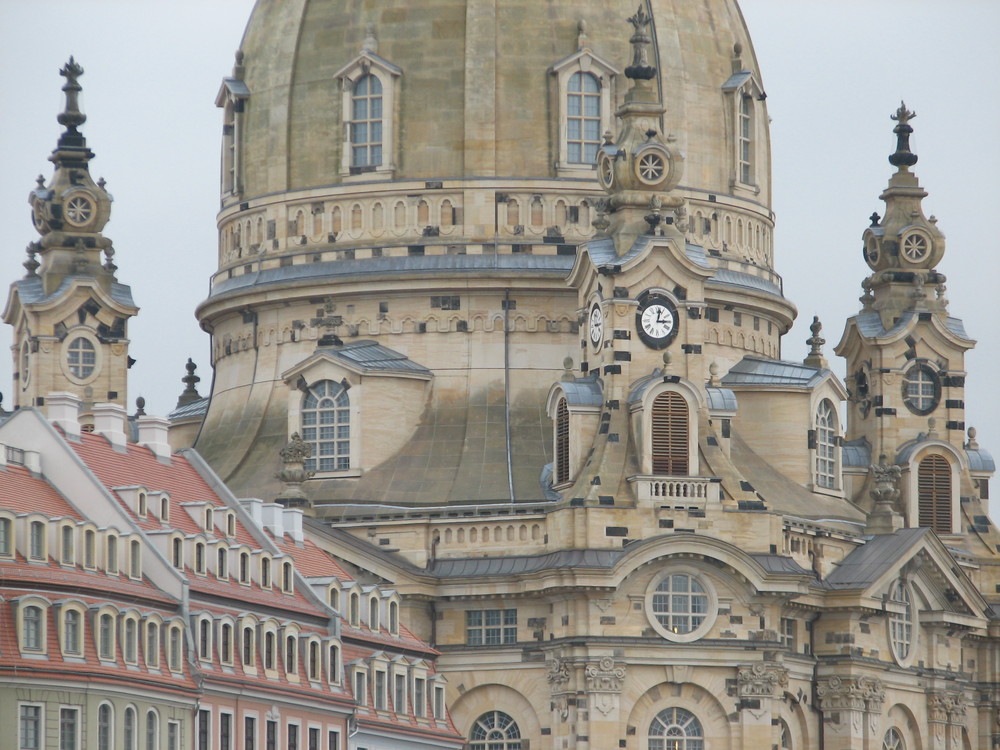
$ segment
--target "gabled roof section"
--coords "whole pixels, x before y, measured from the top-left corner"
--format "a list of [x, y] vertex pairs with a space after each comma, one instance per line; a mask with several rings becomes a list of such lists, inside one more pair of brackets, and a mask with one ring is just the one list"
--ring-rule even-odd
[[428, 380], [432, 378], [433, 374], [430, 369], [410, 359], [405, 355], [372, 340], [358, 340], [340, 346], [319, 348], [307, 358], [283, 374], [283, 379], [287, 381], [302, 373], [317, 363], [323, 361], [333, 362], [356, 374], [367, 375], [398, 375]]
[[[16, 291], [21, 302], [22, 306], [35, 305], [40, 305], [61, 299], [74, 282], [79, 282], [93, 288], [95, 292], [103, 295], [104, 291], [96, 282], [92, 276], [80, 275], [69, 275], [63, 279], [57, 289], [47, 296], [44, 292], [43, 281], [41, 277], [36, 277], [21, 279], [13, 282], [12, 286]], [[117, 282], [111, 282], [109, 292], [110, 299], [121, 307], [136, 308], [130, 286]]]
[[556, 74], [567, 68], [577, 68], [582, 71], [613, 76], [621, 74], [619, 70], [611, 63], [595, 53], [588, 47], [582, 47], [575, 52], [552, 64], [550, 68], [550, 73]]
[[216, 106], [220, 107], [224, 106], [227, 100], [234, 101], [244, 100], [249, 98], [251, 93], [245, 82], [241, 79], [233, 77], [224, 77], [216, 98]]
[[333, 77], [353, 80], [360, 71], [363, 75], [371, 66], [380, 69], [394, 76], [400, 76], [403, 72], [401, 68], [368, 49], [364, 49], [350, 61], [335, 72]]
[[854, 550], [836, 565], [836, 569], [826, 578], [826, 582], [831, 588], [862, 589], [871, 585], [888, 570], [899, 565], [906, 552], [912, 548], [919, 540], [932, 532], [927, 528], [906, 528], [899, 530], [893, 534], [877, 535], [865, 544]]
[[726, 92], [731, 92], [737, 90], [753, 77], [753, 72], [746, 70], [742, 70], [732, 74], [722, 85], [722, 90]]
[[175, 409], [168, 414], [168, 418], [171, 422], [198, 417], [203, 417], [207, 412], [210, 401], [210, 397], [203, 397]]
[[65, 497], [42, 476], [35, 476], [24, 466], [8, 463], [6, 467], [0, 470], [0, 499], [3, 509], [19, 514], [32, 513], [40, 513], [50, 518], [68, 517], [78, 521], [84, 520], [80, 513], [69, 503]]

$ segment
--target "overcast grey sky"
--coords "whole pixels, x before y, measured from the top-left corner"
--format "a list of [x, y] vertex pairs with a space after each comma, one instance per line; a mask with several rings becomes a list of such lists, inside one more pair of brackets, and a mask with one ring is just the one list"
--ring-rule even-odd
[[[996, 70], [1000, 70], [1000, 3], [983, 0], [743, 0], [742, 5], [760, 63], [772, 125], [776, 266], [785, 279], [785, 293], [799, 308], [799, 321], [783, 343], [784, 359], [804, 358], [812, 315], [821, 316], [830, 359], [847, 317], [857, 312], [864, 274], [860, 237], [892, 170], [886, 159], [894, 146], [889, 117], [903, 98], [918, 114], [911, 146], [921, 159], [914, 169], [930, 195], [923, 203], [948, 238], [948, 250], [940, 268], [947, 276], [951, 310], [980, 344], [967, 358], [966, 422], [979, 428], [980, 443], [1000, 456], [1000, 399], [988, 384], [1000, 367], [1000, 263], [995, 235], [1000, 147], [994, 134], [1000, 115]], [[145, 395], [148, 413], [168, 413], [182, 389], [183, 364], [190, 355], [200, 366], [202, 394], [209, 389], [208, 340], [192, 317], [215, 267], [220, 115], [213, 102], [222, 77], [229, 73], [253, 0], [0, 0], [0, 92], [5, 109], [0, 119], [0, 226], [4, 227], [0, 287], [23, 275], [24, 246], [37, 237], [30, 223], [27, 195], [37, 174], [52, 175], [47, 159], [61, 130], [55, 119], [62, 106], [60, 67], [72, 53], [84, 67], [82, 105], [89, 118], [83, 130], [96, 156], [91, 166], [94, 176], [104, 176], [116, 201], [106, 233], [115, 242], [120, 280], [131, 285], [141, 312], [130, 328], [131, 354], [138, 360], [130, 375], [129, 398]], [[11, 393], [10, 356], [0, 357], [0, 391]], [[9, 346], [12, 331], [5, 325], [0, 340]]]

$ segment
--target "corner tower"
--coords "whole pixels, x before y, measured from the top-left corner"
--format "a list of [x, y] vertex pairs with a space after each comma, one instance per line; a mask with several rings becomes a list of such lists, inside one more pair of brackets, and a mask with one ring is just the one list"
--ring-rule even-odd
[[[949, 313], [944, 274], [937, 269], [945, 254], [945, 239], [934, 216], [925, 217], [921, 202], [927, 195], [911, 170], [918, 157], [910, 151], [911, 120], [917, 115], [902, 104], [893, 116], [897, 144], [888, 161], [897, 168], [880, 197], [885, 203], [884, 218], [875, 213], [863, 234], [863, 255], [872, 272], [863, 282], [862, 310], [849, 320], [836, 352], [847, 359], [847, 384], [850, 391], [846, 437], [849, 454], [870, 455], [872, 465], [899, 467], [899, 497], [890, 520], [883, 505], [877, 527], [885, 531], [897, 526], [928, 527], [943, 535], [958, 535], [975, 526], [972, 516], [986, 516], [981, 504], [988, 496], [987, 484], [994, 462], [976, 443], [974, 429], [966, 433], [964, 354], [976, 344], [965, 332], [963, 322]], [[865, 507], [869, 466], [845, 467], [846, 479], [854, 484], [855, 501]]]
[[86, 120], [78, 105], [83, 69], [72, 57], [59, 73], [65, 78], [65, 110], [56, 118], [65, 128], [49, 158], [55, 171], [47, 186], [42, 175], [29, 195], [32, 221], [41, 238], [27, 245], [26, 276], [12, 284], [2, 319], [14, 328], [14, 406], [44, 406], [46, 393], [70, 392], [82, 399], [85, 411], [98, 401], [126, 406], [126, 374], [129, 366], [127, 323], [138, 312], [128, 286], [117, 282], [112, 241], [101, 233], [110, 218], [112, 196], [105, 190], [103, 177], [95, 183], [88, 168], [93, 155], [79, 129]]

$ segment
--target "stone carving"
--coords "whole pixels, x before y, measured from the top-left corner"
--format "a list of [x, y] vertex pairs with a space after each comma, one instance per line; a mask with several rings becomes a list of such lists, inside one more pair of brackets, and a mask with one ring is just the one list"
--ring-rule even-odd
[[832, 676], [819, 683], [816, 691], [821, 710], [826, 711], [847, 709], [856, 711], [879, 712], [885, 699], [884, 685], [880, 679], [864, 676], [852, 678], [848, 677]]
[[616, 665], [613, 657], [604, 657], [596, 664], [588, 664], [585, 670], [588, 692], [592, 694], [593, 706], [603, 714], [608, 715], [618, 705], [618, 695], [626, 675], [626, 669], [624, 665]]
[[738, 688], [738, 696], [746, 697], [774, 696], [776, 688], [785, 688], [788, 683], [788, 674], [786, 669], [773, 662], [756, 662], [750, 665], [740, 667], [737, 674]]
[[279, 452], [283, 465], [282, 469], [275, 474], [285, 485], [276, 500], [287, 507], [304, 507], [310, 505], [301, 488], [302, 483], [311, 478], [315, 472], [304, 468], [304, 462], [311, 456], [312, 450], [311, 446], [303, 441], [299, 433], [294, 432], [289, 441]]
[[928, 715], [930, 721], [951, 724], [964, 724], [967, 707], [966, 697], [962, 692], [941, 690], [928, 692], [927, 696], [928, 702]]
[[548, 670], [547, 679], [553, 690], [554, 691], [566, 685], [570, 676], [568, 664], [557, 656], [553, 656], [548, 663]]

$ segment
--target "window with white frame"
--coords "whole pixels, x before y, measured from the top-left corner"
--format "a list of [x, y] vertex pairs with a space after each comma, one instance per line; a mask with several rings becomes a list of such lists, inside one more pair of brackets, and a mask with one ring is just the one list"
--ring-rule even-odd
[[62, 632], [63, 636], [62, 647], [65, 654], [78, 656], [82, 654], [82, 616], [79, 610], [73, 609], [65, 609], [63, 612], [63, 625]]
[[367, 48], [333, 75], [341, 81], [344, 137], [341, 172], [344, 176], [377, 172], [384, 173], [392, 170], [394, 155], [394, 118], [398, 81], [402, 73], [401, 69], [374, 53], [373, 49]]
[[413, 705], [414, 715], [418, 717], [424, 717], [426, 714], [426, 678], [416, 677], [413, 681]]
[[126, 617], [123, 622], [122, 635], [122, 642], [123, 660], [128, 664], [136, 664], [138, 661], [138, 635], [139, 625], [138, 620], [134, 617]]
[[61, 563], [64, 565], [75, 565], [75, 528], [70, 525], [63, 525], [61, 528]]
[[312, 447], [311, 457], [305, 460], [305, 469], [322, 472], [350, 469], [350, 404], [347, 389], [341, 384], [326, 379], [312, 385], [303, 400], [301, 417], [302, 423], [302, 440]]
[[171, 672], [179, 673], [182, 669], [182, 632], [180, 626], [174, 625], [169, 626], [168, 645], [168, 666]]
[[90, 528], [84, 531], [84, 554], [83, 563], [85, 568], [90, 569], [96, 568], [96, 532]]
[[103, 660], [110, 660], [114, 658], [115, 650], [115, 619], [110, 613], [101, 613], [98, 618], [98, 630], [97, 637], [99, 658]]
[[601, 142], [601, 83], [593, 73], [578, 71], [571, 75], [568, 82], [566, 97], [566, 143], [567, 161], [571, 164], [595, 165], [597, 152]]
[[105, 571], [110, 575], [117, 575], [119, 570], [118, 555], [118, 537], [112, 533], [108, 533], [106, 540], [106, 548]]
[[393, 708], [396, 713], [404, 713], [406, 710], [406, 683], [407, 681], [405, 673], [396, 671], [393, 676], [394, 683], [393, 702]]
[[433, 709], [433, 717], [440, 720], [445, 718], [445, 694], [443, 686], [435, 686], [434, 690]]
[[129, 576], [134, 579], [139, 579], [142, 577], [141, 554], [141, 543], [137, 540], [131, 540], [129, 547], [130, 552], [129, 557]]
[[748, 93], [744, 93], [739, 98], [738, 131], [738, 169], [739, 181], [747, 185], [754, 184], [754, 111], [753, 97]]
[[224, 665], [232, 665], [234, 660], [233, 656], [234, 636], [234, 628], [231, 623], [225, 622], [220, 626], [220, 662]]
[[680, 642], [689, 642], [704, 636], [714, 622], [716, 610], [716, 592], [705, 577], [692, 569], [672, 566], [668, 573], [652, 580], [647, 590], [646, 599], [647, 614], [653, 627], [668, 640]]
[[883, 738], [882, 745], [882, 750], [906, 750], [903, 738], [899, 730], [894, 727], [890, 727], [886, 732]]
[[66, 361], [70, 374], [77, 379], [84, 380], [92, 376], [96, 367], [96, 351], [93, 343], [88, 339], [81, 336], [73, 339], [66, 350]]
[[59, 750], [78, 750], [80, 730], [80, 712], [79, 708], [73, 707], [60, 707], [59, 730]]
[[0, 556], [7, 557], [13, 556], [15, 547], [14, 538], [14, 527], [12, 519], [5, 517], [0, 517]]
[[466, 645], [495, 645], [512, 644], [517, 642], [517, 609], [505, 609], [466, 610]]
[[[167, 750], [180, 750], [180, 742], [181, 726], [179, 721], [170, 721], [167, 725]], [[231, 745], [227, 743], [223, 744], [221, 734], [220, 737], [220, 750], [231, 750]]]
[[659, 712], [650, 724], [648, 735], [648, 750], [704, 750], [704, 731], [697, 717], [688, 710], [677, 707], [670, 707]]
[[32, 521], [29, 526], [29, 552], [28, 556], [30, 560], [43, 560], [47, 558], [46, 547], [46, 524], [41, 521]]
[[31, 652], [43, 652], [45, 648], [46, 610], [36, 605], [28, 605], [23, 608], [21, 615], [21, 650]]
[[902, 664], [908, 663], [912, 649], [914, 637], [912, 604], [908, 586], [904, 580], [900, 579], [894, 582], [890, 590], [889, 600], [903, 611], [890, 613], [888, 619], [890, 645], [895, 659]]
[[500, 711], [490, 711], [476, 718], [469, 736], [469, 750], [522, 750], [523, 745], [521, 733], [518, 724], [510, 715]]
[[19, 725], [18, 729], [19, 739], [19, 750], [43, 750], [43, 706], [35, 704], [20, 704], [18, 708]]
[[159, 744], [159, 716], [155, 709], [148, 709], [146, 716], [146, 735], [145, 750], [158, 750]]
[[147, 666], [155, 668], [159, 666], [160, 654], [160, 623], [154, 619], [146, 622], [146, 628], [145, 651], [144, 655]]
[[123, 742], [124, 750], [135, 750], [137, 738], [137, 719], [135, 707], [129, 706], [125, 710], [123, 721]]
[[818, 406], [815, 419], [815, 476], [817, 486], [828, 489], [834, 489], [839, 485], [836, 459], [838, 430], [836, 413], [832, 402], [825, 398]]
[[97, 740], [97, 750], [111, 750], [112, 744], [112, 738], [114, 730], [113, 709], [111, 705], [107, 703], [102, 703], [99, 708], [98, 713]]
[[941, 390], [941, 383], [937, 372], [927, 362], [917, 362], [908, 369], [904, 375], [902, 385], [904, 403], [910, 411], [919, 416], [923, 416], [932, 413], [939, 403]]
[[367, 672], [362, 668], [356, 668], [353, 674], [354, 679], [353, 684], [355, 700], [361, 705], [368, 705], [367, 694]]

